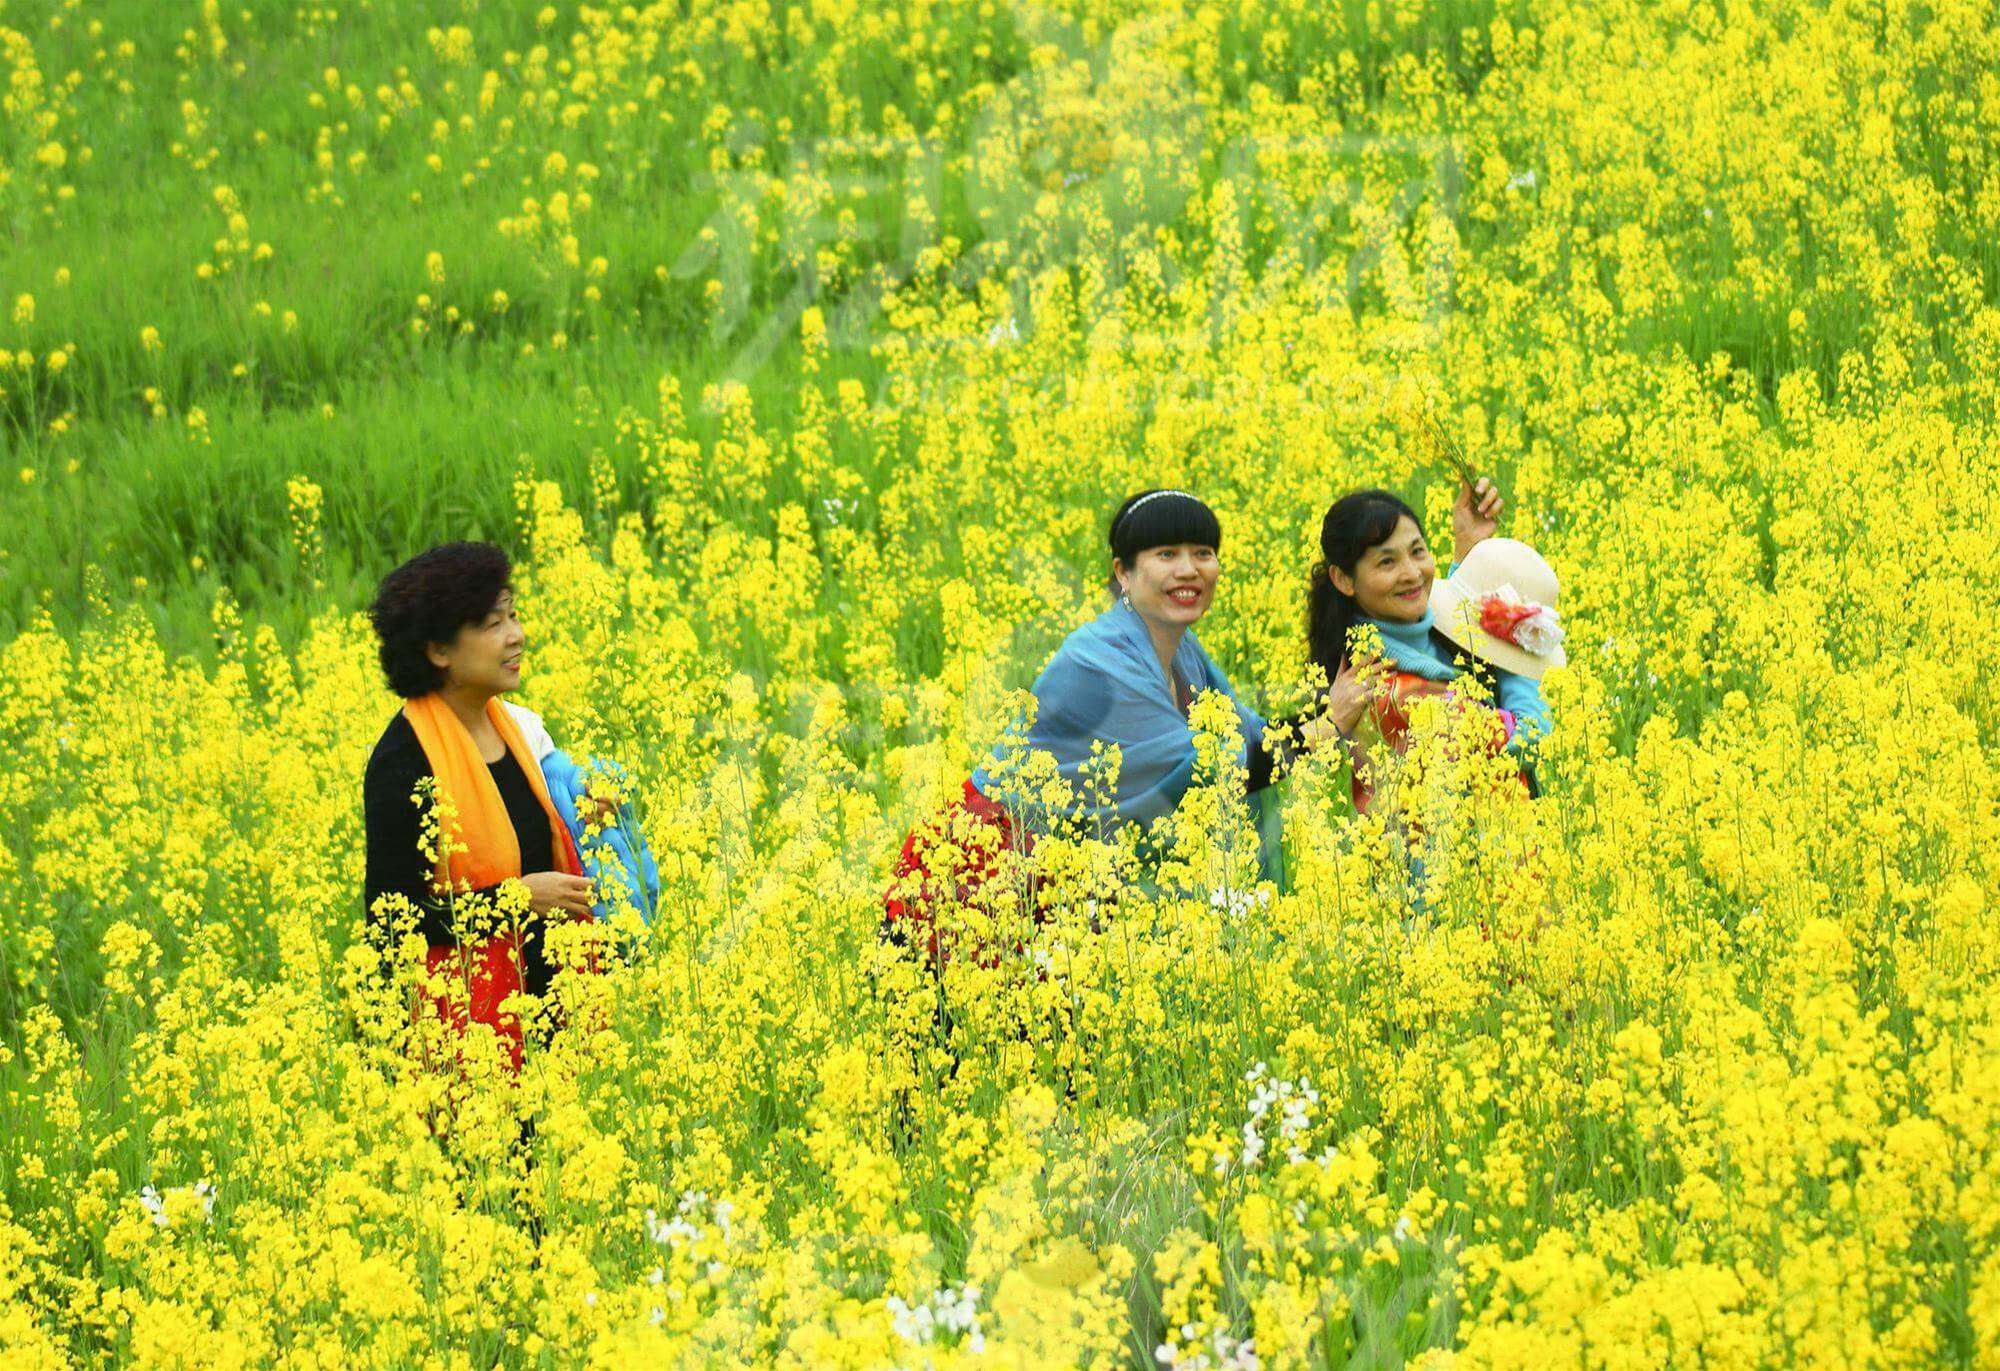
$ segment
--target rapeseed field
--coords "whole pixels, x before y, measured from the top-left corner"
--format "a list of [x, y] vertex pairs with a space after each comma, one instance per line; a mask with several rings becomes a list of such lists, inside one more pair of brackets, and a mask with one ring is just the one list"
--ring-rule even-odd
[[[2000, 1368], [2000, 118], [2000, 12], [1982, 3], [1473, 0], [517, 3], [513, 0], [0, 0], [0, 1360], [10, 1367], [1930, 1367]], [[878, 932], [897, 845], [989, 753], [1062, 636], [1105, 606], [1106, 521], [1134, 490], [1199, 491], [1227, 530], [1205, 647], [1267, 714], [1310, 698], [1303, 609], [1323, 511], [1357, 485], [1399, 490], [1443, 538], [1457, 479], [1410, 415], [1424, 414], [1506, 493], [1504, 524], [1559, 572], [1570, 664], [1551, 673], [1537, 799], [1493, 776], [1439, 713], [1403, 763], [1410, 810], [1439, 841], [1425, 864], [1333, 765], [1308, 757], [1252, 817], [1230, 802], [1233, 715], [1199, 701], [1200, 773], [1143, 872], [1119, 841], [1045, 845], [1052, 914], [966, 913], [993, 952], [932, 967]], [[382, 574], [426, 545], [462, 537], [506, 545], [528, 642], [521, 699], [575, 752], [618, 760], [660, 876], [657, 904], [591, 928], [516, 1076], [416, 1033], [405, 1006], [422, 950], [371, 943], [361, 909], [361, 770], [392, 711], [363, 609]]]

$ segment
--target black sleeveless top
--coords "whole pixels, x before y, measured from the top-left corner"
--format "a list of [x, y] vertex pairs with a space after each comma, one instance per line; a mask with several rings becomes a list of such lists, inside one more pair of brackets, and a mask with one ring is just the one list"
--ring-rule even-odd
[[549, 821], [518, 761], [509, 749], [499, 761], [487, 764], [505, 805], [520, 849], [521, 869], [524, 874], [555, 870], [553, 838]]

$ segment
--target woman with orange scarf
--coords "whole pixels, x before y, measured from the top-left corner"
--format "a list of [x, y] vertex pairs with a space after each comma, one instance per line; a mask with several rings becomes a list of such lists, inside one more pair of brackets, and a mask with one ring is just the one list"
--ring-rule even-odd
[[[465, 994], [431, 998], [432, 1010], [462, 1030], [468, 1021], [488, 1025], [499, 1036], [511, 1068], [519, 1069], [523, 1036], [519, 1019], [505, 1004], [516, 992], [545, 995], [554, 974], [541, 935], [547, 921], [590, 919], [594, 895], [565, 824], [554, 809], [537, 760], [499, 697], [519, 687], [525, 639], [508, 584], [510, 565], [503, 551], [486, 543], [452, 543], [430, 549], [389, 573], [370, 608], [389, 685], [406, 703], [389, 722], [368, 763], [364, 783], [366, 846], [365, 898], [371, 935], [385, 948], [400, 932], [396, 919], [405, 901], [427, 946], [427, 972], [461, 977]], [[475, 930], [467, 910], [520, 902], [522, 891], [507, 891], [510, 881], [524, 887], [527, 915]], [[433, 804], [418, 793], [433, 780], [442, 826], [427, 819]]]

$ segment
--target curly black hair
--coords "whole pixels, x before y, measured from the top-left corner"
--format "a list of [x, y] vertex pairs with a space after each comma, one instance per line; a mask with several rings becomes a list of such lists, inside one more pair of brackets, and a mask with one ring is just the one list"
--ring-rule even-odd
[[417, 698], [441, 688], [445, 674], [428, 659], [427, 645], [451, 642], [465, 625], [482, 620], [509, 587], [510, 561], [503, 549], [486, 542], [453, 542], [430, 548], [396, 568], [383, 579], [368, 612], [380, 641], [380, 660], [391, 689], [405, 699]]

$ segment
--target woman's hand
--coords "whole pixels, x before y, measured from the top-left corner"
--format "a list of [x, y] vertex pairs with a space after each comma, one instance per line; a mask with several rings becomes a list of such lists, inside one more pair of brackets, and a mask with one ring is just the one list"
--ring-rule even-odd
[[1454, 561], [1462, 563], [1474, 546], [1495, 534], [1505, 504], [1497, 488], [1488, 478], [1480, 477], [1474, 487], [1462, 484], [1452, 510]]
[[554, 871], [543, 871], [520, 877], [529, 890], [531, 909], [544, 914], [555, 912], [587, 916], [592, 913], [594, 904], [594, 882], [587, 878]]
[[1339, 671], [1329, 688], [1322, 713], [1306, 724], [1303, 730], [1308, 747], [1320, 747], [1333, 739], [1351, 737], [1371, 699], [1371, 690], [1362, 673], [1350, 660]]

